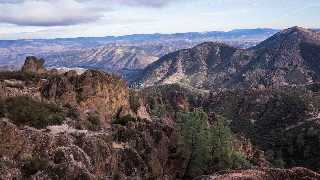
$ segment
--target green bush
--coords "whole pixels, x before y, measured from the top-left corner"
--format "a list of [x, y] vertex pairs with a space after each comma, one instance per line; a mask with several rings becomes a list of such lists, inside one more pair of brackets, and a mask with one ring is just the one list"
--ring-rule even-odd
[[33, 175], [37, 173], [38, 171], [45, 170], [49, 165], [49, 160], [45, 158], [43, 158], [38, 155], [34, 155], [30, 157], [29, 158], [24, 160], [23, 163], [22, 167], [22, 171], [24, 178], [28, 178]]
[[29, 73], [22, 72], [18, 71], [12, 71], [14, 72], [8, 71], [3, 71], [5, 72], [0, 72], [0, 80], [15, 79], [15, 80], [26, 81], [35, 82], [39, 82], [44, 75], [40, 75]]
[[135, 112], [137, 112], [140, 105], [139, 98], [139, 97], [136, 92], [132, 91], [130, 91], [129, 94], [129, 98], [130, 108]]
[[5, 116], [5, 104], [3, 100], [1, 98], [0, 101], [0, 118], [6, 117]]
[[53, 104], [49, 104], [36, 101], [29, 97], [12, 97], [4, 100], [3, 110], [8, 118], [18, 125], [26, 125], [31, 126], [37, 128], [44, 128], [50, 125], [58, 125], [62, 123], [64, 119], [64, 114], [62, 110], [57, 106]]
[[233, 144], [233, 136], [231, 130], [228, 125], [226, 120], [222, 117], [218, 117], [218, 121], [213, 125], [211, 127], [208, 123], [208, 118], [205, 112], [201, 110], [195, 110], [197, 111], [186, 113], [181, 113], [178, 117], [180, 122], [182, 147], [187, 155], [186, 159], [188, 160], [185, 174], [185, 178], [191, 178], [197, 176], [206, 172], [217, 171], [232, 169], [245, 168], [250, 166], [250, 164], [241, 153], [235, 150]]
[[66, 116], [71, 118], [74, 119], [78, 119], [80, 118], [80, 114], [79, 110], [75, 107], [69, 104], [65, 105], [65, 108], [67, 108], [67, 112]]
[[100, 129], [101, 125], [100, 119], [98, 114], [94, 113], [90, 113], [92, 114], [89, 114], [88, 119], [87, 119], [89, 123], [88, 128], [89, 130], [94, 131], [98, 131]]
[[124, 126], [125, 126], [130, 122], [135, 122], [138, 120], [130, 115], [125, 115], [127, 116], [120, 117], [116, 119], [111, 123], [114, 124], [118, 124]]

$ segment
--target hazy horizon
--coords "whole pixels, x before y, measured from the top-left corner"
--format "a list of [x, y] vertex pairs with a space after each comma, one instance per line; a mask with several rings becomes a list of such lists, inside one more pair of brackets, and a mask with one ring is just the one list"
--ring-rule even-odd
[[118, 36], [136, 34], [150, 34], [157, 33], [166, 34], [192, 32], [225, 31], [229, 31], [233, 29], [248, 29], [263, 28], [282, 29], [294, 26], [299, 26], [307, 28], [320, 28], [320, 23], [315, 20], [320, 18], [320, 2], [313, 0], [293, 0], [289, 2], [284, 0], [239, 0], [235, 2], [231, 0], [154, 0], [152, 1], [144, 0], [36, 0], [0, 0], [0, 39], [4, 40], [13, 39], [43, 39], [64, 38]]

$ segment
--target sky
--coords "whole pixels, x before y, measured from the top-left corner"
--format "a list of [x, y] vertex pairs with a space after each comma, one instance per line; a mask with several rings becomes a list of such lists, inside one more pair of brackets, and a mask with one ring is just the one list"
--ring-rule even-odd
[[133, 34], [160, 33], [194, 32], [217, 31], [226, 31], [234, 29], [249, 28], [272, 28], [281, 29], [293, 26], [300, 26], [308, 28], [320, 28], [320, 0], [0, 0], [0, 39], [20, 39], [43, 38], [76, 37], [88, 37], [115, 36]]

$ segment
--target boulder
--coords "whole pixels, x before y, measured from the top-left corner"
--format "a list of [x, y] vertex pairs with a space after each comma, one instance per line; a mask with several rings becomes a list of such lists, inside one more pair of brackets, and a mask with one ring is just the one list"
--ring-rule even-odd
[[56, 103], [65, 104], [69, 104], [74, 105], [79, 107], [80, 111], [84, 114], [97, 114], [102, 121], [101, 123], [106, 125], [111, 123], [112, 118], [116, 117], [117, 115], [121, 114], [121, 115], [130, 113], [129, 99], [129, 90], [125, 82], [119, 78], [105, 73], [100, 71], [92, 70], [88, 70], [81, 75], [77, 75], [74, 71], [71, 71], [59, 76], [53, 76], [46, 82], [42, 88], [42, 95], [47, 99]]
[[42, 74], [46, 72], [46, 68], [45, 70], [44, 65], [45, 61], [42, 59], [37, 59], [39, 58], [32, 56], [28, 56], [30, 57], [27, 57], [23, 66], [21, 70], [22, 72], [38, 74]]

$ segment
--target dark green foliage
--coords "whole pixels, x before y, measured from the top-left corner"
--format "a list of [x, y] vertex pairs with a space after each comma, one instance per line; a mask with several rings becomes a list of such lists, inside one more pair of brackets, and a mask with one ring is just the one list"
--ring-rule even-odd
[[117, 118], [111, 123], [114, 124], [118, 124], [124, 126], [125, 126], [130, 122], [135, 122], [138, 120], [130, 115], [125, 115], [125, 116]]
[[140, 101], [140, 99], [138, 95], [135, 91], [131, 90], [130, 92], [129, 90], [129, 98], [130, 108], [135, 112], [137, 112], [140, 105], [139, 99]]
[[289, 125], [294, 124], [300, 121], [305, 117], [307, 117], [306, 113], [308, 109], [308, 106], [305, 98], [295, 93], [288, 93], [282, 92], [280, 93], [275, 95], [269, 100], [261, 117], [261, 120], [258, 125], [263, 129], [265, 129], [265, 127], [275, 128], [279, 128], [283, 129], [285, 127]]
[[183, 146], [189, 150], [189, 154], [187, 158], [188, 160], [185, 175], [187, 177], [192, 177], [202, 173], [204, 169], [206, 169], [209, 161], [210, 153], [209, 134], [206, 114], [202, 111], [198, 111], [194, 112], [186, 113], [181, 113], [179, 118], [181, 119], [181, 135]]
[[101, 128], [101, 124], [100, 119], [98, 114], [94, 113], [90, 113], [87, 120], [88, 120], [88, 126], [87, 128], [92, 131], [96, 131], [100, 129]]
[[233, 149], [233, 142], [234, 138], [232, 134], [232, 132], [228, 125], [228, 122], [222, 117], [218, 117], [218, 119], [214, 124], [209, 130], [210, 150], [210, 156], [211, 154], [210, 161], [210, 169], [214, 171], [217, 171], [225, 169], [234, 169], [248, 167], [249, 165], [248, 161], [245, 158], [242, 154], [238, 152]]
[[40, 75], [36, 74], [28, 73], [17, 71], [12, 72], [10, 71], [7, 72], [3, 71], [5, 72], [0, 72], [0, 80], [4, 80], [13, 79], [22, 81], [33, 82], [39, 82], [41, 79], [46, 77], [46, 75]]
[[66, 116], [71, 118], [74, 119], [78, 119], [80, 118], [80, 114], [79, 110], [75, 107], [69, 104], [65, 105], [65, 108], [67, 108], [67, 112]]
[[233, 145], [233, 135], [224, 118], [220, 117], [216, 123], [212, 126], [208, 126], [208, 118], [205, 112], [201, 110], [195, 110], [194, 112], [186, 113], [179, 114], [181, 133], [182, 147], [187, 149], [187, 160], [188, 158], [185, 177], [193, 177], [197, 175], [202, 174], [206, 172], [217, 171], [228, 169], [244, 168], [250, 166], [248, 162], [241, 153], [234, 150]]
[[211, 103], [208, 107], [208, 111], [223, 114], [232, 120], [231, 126], [233, 131], [244, 135], [251, 140], [256, 147], [266, 152], [266, 159], [276, 167], [283, 167], [287, 168], [300, 166], [315, 170], [319, 170], [320, 154], [319, 150], [320, 146], [320, 136], [319, 125], [317, 124], [318, 118], [312, 118], [319, 113], [320, 101], [318, 89], [318, 84], [309, 86], [305, 89], [304, 87], [259, 90], [233, 91], [227, 91], [213, 97]]
[[307, 60], [307, 61], [304, 62], [311, 67], [311, 68], [314, 72], [315, 70], [314, 77], [315, 75], [318, 81], [320, 78], [319, 73], [320, 75], [320, 67], [319, 63], [320, 55], [319, 48], [320, 50], [320, 45], [311, 43], [301, 43], [300, 46], [301, 50], [301, 54], [303, 58]]
[[0, 118], [5, 117], [5, 111], [6, 113], [5, 104], [4, 102], [1, 98], [0, 100]]
[[49, 167], [49, 160], [45, 158], [41, 157], [38, 155], [34, 155], [26, 159], [25, 159], [23, 163], [22, 170], [23, 175], [25, 178], [29, 178], [31, 176], [35, 174], [39, 171], [44, 170]]
[[37, 128], [44, 128], [50, 125], [57, 125], [62, 123], [64, 119], [64, 114], [62, 110], [58, 106], [51, 104], [44, 103], [36, 101], [29, 97], [14, 97], [3, 100], [2, 105], [0, 108], [2, 112], [5, 112], [5, 116], [12, 120], [15, 124], [20, 125], [26, 125], [31, 126]]

